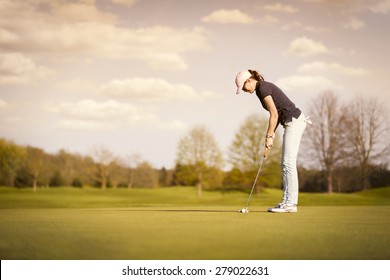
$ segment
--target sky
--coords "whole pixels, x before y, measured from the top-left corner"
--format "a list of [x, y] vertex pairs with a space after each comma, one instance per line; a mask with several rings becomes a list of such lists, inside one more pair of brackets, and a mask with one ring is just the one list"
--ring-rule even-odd
[[267, 115], [255, 95], [245, 94], [237, 95], [234, 80], [237, 73], [245, 69], [256, 69], [269, 81], [278, 85], [305, 114], [313, 100], [325, 91], [332, 91], [346, 102], [357, 95], [379, 98], [386, 106], [390, 99], [390, 37], [387, 30], [390, 25], [390, 0], [302, 0], [280, 1], [247, 0], [239, 1], [223, 0], [192, 1], [170, 0], [0, 0], [0, 136], [21, 145], [40, 147], [51, 154], [63, 150], [89, 156], [96, 147], [102, 147], [121, 157], [137, 154], [157, 168], [174, 168], [178, 142], [193, 127], [203, 125], [211, 132], [221, 150], [226, 154], [235, 134], [248, 116], [255, 113], [266, 119]]

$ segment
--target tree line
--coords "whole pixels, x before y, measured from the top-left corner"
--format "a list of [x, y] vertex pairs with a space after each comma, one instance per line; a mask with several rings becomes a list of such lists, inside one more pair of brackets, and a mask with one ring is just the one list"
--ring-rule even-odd
[[[203, 125], [193, 127], [177, 144], [175, 167], [171, 169], [162, 168], [157, 170], [140, 155], [136, 154], [118, 157], [105, 147], [95, 147], [89, 156], [72, 153], [62, 150], [54, 154], [50, 154], [39, 148], [19, 145], [7, 139], [0, 139], [0, 185], [16, 187], [31, 187], [35, 192], [38, 186], [53, 187], [66, 185], [75, 187], [92, 186], [102, 188], [153, 188], [164, 186], [196, 186], [199, 197], [204, 189], [216, 189], [224, 191], [241, 189], [246, 190], [251, 187], [261, 159], [268, 120], [254, 114], [247, 117], [237, 130], [225, 157], [214, 138], [213, 134]], [[357, 96], [351, 101], [342, 103], [337, 95], [329, 91], [322, 94], [311, 102], [309, 113], [313, 121], [313, 125], [307, 126], [300, 149], [299, 164], [300, 189], [304, 191], [331, 192], [350, 192], [370, 188], [390, 185], [390, 171], [388, 167], [389, 143], [388, 118], [383, 104], [376, 99]], [[273, 188], [281, 188], [282, 183], [280, 166], [281, 148], [281, 135], [278, 135], [266, 161], [256, 188], [257, 193], [261, 187]], [[224, 170], [227, 162], [230, 170]]]

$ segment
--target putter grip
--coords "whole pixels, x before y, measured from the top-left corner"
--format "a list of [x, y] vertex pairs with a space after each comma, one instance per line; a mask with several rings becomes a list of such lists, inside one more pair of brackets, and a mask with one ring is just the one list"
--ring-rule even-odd
[[267, 157], [269, 150], [269, 148], [266, 148], [263, 155], [264, 158]]

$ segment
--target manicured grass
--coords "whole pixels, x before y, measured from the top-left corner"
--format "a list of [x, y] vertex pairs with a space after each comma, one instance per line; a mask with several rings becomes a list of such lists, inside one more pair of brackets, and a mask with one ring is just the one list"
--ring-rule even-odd
[[247, 193], [234, 193], [204, 192], [203, 198], [197, 198], [195, 190], [191, 188], [173, 188], [153, 190], [109, 190], [103, 193], [94, 189], [85, 190], [66, 188], [40, 190], [36, 193], [26, 190], [16, 190], [0, 187], [0, 259], [7, 259], [245, 259], [390, 259], [389, 221], [390, 209], [388, 188], [348, 195], [344, 194], [301, 194], [301, 203], [298, 213], [284, 214], [265, 213], [266, 208], [279, 200], [280, 190], [267, 190], [253, 197], [248, 215], [236, 212], [245, 205]]
[[[195, 188], [189, 187], [181, 187], [150, 189], [108, 189], [104, 191], [94, 188], [81, 189], [68, 187], [52, 188], [38, 188], [37, 192], [33, 193], [31, 189], [19, 189], [4, 187], [0, 187], [0, 209], [8, 208], [82, 208], [141, 207], [164, 206], [162, 207], [175, 206], [203, 205], [212, 206], [234, 206], [236, 207], [245, 206], [248, 196], [248, 192], [243, 192], [231, 191], [227, 192], [211, 191], [204, 191], [201, 198], [197, 197]], [[351, 194], [343, 194], [335, 193], [331, 194], [321, 193], [300, 193], [299, 202], [301, 206], [336, 206], [359, 205], [390, 205], [390, 187], [385, 188], [379, 188]], [[282, 195], [281, 190], [273, 189], [264, 189], [258, 194], [254, 193], [251, 200], [251, 205], [255, 205], [272, 206], [279, 201]]]

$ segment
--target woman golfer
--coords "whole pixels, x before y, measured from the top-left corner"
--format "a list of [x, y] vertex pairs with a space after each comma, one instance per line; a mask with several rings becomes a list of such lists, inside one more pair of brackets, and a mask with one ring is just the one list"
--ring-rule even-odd
[[281, 162], [283, 181], [283, 195], [282, 202], [278, 204], [273, 208], [268, 209], [269, 212], [284, 213], [297, 212], [298, 196], [299, 189], [297, 168], [296, 164], [299, 147], [302, 135], [306, 127], [306, 122], [311, 123], [287, 96], [274, 84], [265, 80], [256, 70], [246, 70], [238, 73], [235, 80], [237, 87], [237, 94], [241, 91], [253, 94], [255, 91], [264, 109], [269, 112], [269, 121], [266, 135], [265, 148], [270, 149], [273, 145], [276, 127], [280, 124], [284, 127], [284, 131], [282, 147], [282, 158]]

